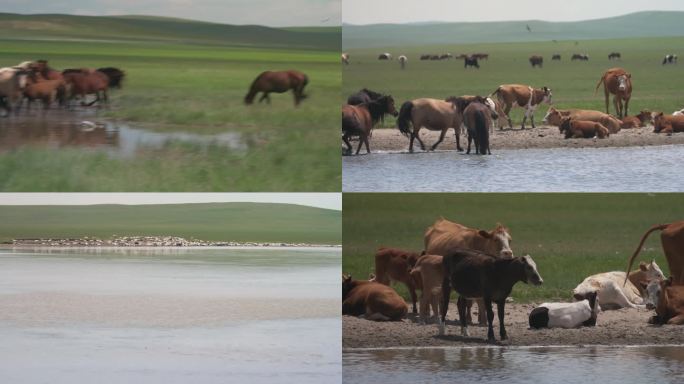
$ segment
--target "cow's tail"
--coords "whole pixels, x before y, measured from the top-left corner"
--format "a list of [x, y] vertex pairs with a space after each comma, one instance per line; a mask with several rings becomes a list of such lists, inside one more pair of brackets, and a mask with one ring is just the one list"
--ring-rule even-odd
[[671, 224], [661, 224], [659, 225], [655, 225], [648, 230], [643, 236], [639, 244], [634, 253], [629, 260], [628, 266], [626, 272], [626, 276], [624, 284], [623, 282], [623, 287], [625, 286], [634, 261], [640, 252], [643, 245], [649, 235], [653, 232], [657, 230], [662, 230]]
[[397, 120], [397, 126], [401, 133], [405, 136], [409, 137], [411, 132], [410, 129], [410, 124], [413, 106], [414, 106], [412, 101], [407, 101], [402, 104]]
[[605, 75], [603, 75], [600, 79], [596, 86], [595, 90], [595, 94], [596, 94], [600, 86], [605, 80]]
[[499, 98], [499, 93], [501, 89], [501, 86], [499, 86], [496, 90], [491, 93], [488, 97], [496, 96], [498, 100]]

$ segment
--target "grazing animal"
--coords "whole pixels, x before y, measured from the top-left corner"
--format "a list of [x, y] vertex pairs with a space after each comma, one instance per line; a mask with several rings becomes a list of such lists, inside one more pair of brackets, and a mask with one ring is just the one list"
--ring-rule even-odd
[[104, 73], [108, 77], [109, 81], [108, 84], [110, 88], [116, 88], [120, 89], [122, 85], [122, 82], [125, 76], [125, 72], [117, 68], [113, 67], [106, 67], [102, 68], [98, 68], [97, 71]]
[[407, 61], [407, 57], [404, 55], [402, 55], [398, 57], [398, 59], [400, 63], [401, 69], [405, 69], [406, 63]]
[[[525, 113], [522, 122], [521, 129], [525, 129], [525, 123], [528, 117], [531, 119], [532, 128], [535, 128], [534, 119], [534, 113], [537, 107], [543, 103], [551, 104], [552, 100], [552, 94], [551, 89], [545, 86], [541, 88], [534, 88], [528, 85], [514, 84], [508, 84], [506, 85], [500, 85], [489, 97], [496, 95], [498, 100], [505, 106], [504, 113], [508, 116], [512, 107], [516, 105], [525, 109]], [[512, 122], [509, 116], [508, 118], [509, 128], [512, 128]]]
[[347, 104], [352, 105], [357, 105], [365, 103], [369, 103], [373, 101], [377, 100], [383, 96], [383, 94], [364, 88], [359, 91], [349, 96], [347, 100]]
[[662, 65], [669, 64], [676, 64], [677, 62], [677, 55], [671, 54], [666, 54], [662, 62]]
[[392, 55], [389, 53], [382, 53], [378, 55], [378, 60], [390, 60], [392, 59]]
[[536, 66], [537, 66], [540, 68], [542, 68], [543, 64], [543, 58], [542, 56], [534, 55], [529, 58], [530, 63], [533, 68]]
[[472, 67], [476, 67], [478, 69], [480, 68], [477, 57], [469, 56], [464, 58], [464, 68]]
[[353, 280], [352, 275], [346, 276], [343, 275], [342, 292], [342, 315], [362, 316], [366, 319], [376, 321], [398, 321], [404, 318], [407, 313], [407, 306], [403, 299], [390, 287], [380, 283], [361, 280]]
[[385, 95], [371, 102], [357, 105], [345, 105], [342, 109], [342, 130], [343, 134], [342, 138], [347, 147], [348, 154], [353, 150], [349, 139], [353, 136], [359, 136], [360, 138], [358, 147], [356, 152], [357, 156], [364, 143], [368, 154], [370, 153], [368, 137], [369, 139], [372, 129], [377, 123], [383, 119], [385, 114], [390, 114], [397, 117], [398, 112], [396, 111], [393, 96]]
[[389, 286], [392, 281], [404, 283], [407, 287], [411, 296], [413, 308], [413, 313], [417, 313], [417, 309], [416, 304], [417, 300], [416, 289], [417, 286], [411, 276], [409, 271], [413, 268], [420, 257], [419, 253], [393, 248], [381, 247], [376, 251], [375, 258], [375, 281]]
[[425, 60], [429, 60], [431, 56], [430, 54], [424, 54], [420, 55], [420, 60], [425, 61]]
[[633, 262], [640, 252], [644, 243], [649, 235], [655, 231], [661, 231], [661, 244], [667, 260], [671, 277], [674, 285], [684, 285], [684, 254], [682, 250], [684, 250], [684, 221], [678, 221], [673, 223], [665, 224], [655, 225], [648, 230], [643, 236], [635, 252], [629, 260], [627, 271], [631, 269]]
[[471, 57], [473, 57], [477, 59], [488, 60], [489, 54], [485, 53], [476, 53], [471, 55]]
[[606, 108], [606, 113], [609, 113], [609, 101], [610, 93], [614, 95], [613, 101], [617, 116], [620, 118], [628, 114], [628, 107], [631, 96], [632, 88], [631, 74], [625, 71], [624, 69], [615, 67], [608, 70], [603, 74], [596, 87], [595, 92], [596, 93], [603, 82], [604, 88], [605, 102]]
[[489, 146], [489, 134], [492, 124], [492, 119], [497, 120], [498, 116], [494, 110], [494, 105], [490, 106], [477, 102], [473, 102], [466, 107], [463, 113], [463, 121], [467, 131], [468, 137], [468, 143], [467, 154], [470, 154], [471, 143], [474, 139], [475, 144], [476, 154], [491, 154]]
[[348, 53], [342, 53], [341, 56], [341, 62], [348, 66], [350, 57]]
[[255, 96], [260, 92], [264, 93], [258, 102], [265, 100], [270, 104], [270, 98], [269, 93], [284, 93], [292, 89], [293, 91], [295, 107], [299, 104], [302, 100], [308, 96], [304, 94], [304, 89], [308, 82], [308, 78], [304, 73], [294, 70], [289, 70], [285, 71], [265, 71], [258, 75], [251, 85], [249, 90], [244, 99], [245, 104], [249, 105], [253, 103]]
[[611, 134], [617, 133], [621, 128], [621, 121], [610, 115], [599, 111], [575, 109], [563, 110], [557, 109], [553, 107], [550, 107], [543, 120], [545, 123], [560, 127], [561, 122], [564, 117], [570, 117], [575, 120], [593, 121], [600, 123], [607, 128]]
[[448, 60], [452, 58], [453, 56], [453, 55], [449, 53], [444, 53], [446, 54], [441, 54], [440, 56], [440, 60]]
[[552, 61], [560, 61], [561, 59], [561, 55], [559, 54], [553, 54], [552, 57]]
[[582, 61], [587, 61], [589, 60], [589, 56], [586, 54], [573, 54], [571, 58], [571, 61], [579, 60]]
[[649, 323], [660, 325], [665, 324], [676, 325], [680, 325], [684, 324], [684, 285], [673, 285], [672, 278], [659, 282], [653, 281], [648, 287], [650, 295], [653, 299], [652, 307], [655, 308], [656, 314], [649, 319]]
[[410, 275], [416, 286], [421, 290], [420, 307], [420, 318], [422, 323], [427, 323], [429, 317], [429, 307], [432, 307], [433, 314], [435, 322], [439, 322], [439, 302], [442, 296], [441, 290], [444, 273], [442, 263], [443, 257], [440, 255], [422, 255], [417, 261], [414, 266], [410, 271]]
[[108, 96], [107, 94], [109, 79], [104, 73], [91, 69], [67, 69], [62, 72], [64, 79], [70, 90], [70, 100], [79, 95], [84, 100], [87, 95], [94, 94], [97, 98], [86, 105], [90, 106], [102, 100], [106, 105], [108, 102]]
[[600, 311], [599, 306], [599, 302], [596, 291], [587, 295], [587, 298], [581, 301], [570, 303], [544, 303], [539, 306], [534, 308], [529, 315], [529, 324], [530, 328], [538, 329], [543, 328], [578, 328], [582, 326], [596, 326], [597, 315]]
[[442, 286], [442, 293], [441, 320], [439, 326], [440, 335], [445, 334], [445, 321], [449, 303], [449, 298], [452, 287], [460, 296], [457, 303], [461, 327], [462, 336], [468, 337], [467, 322], [465, 317], [467, 304], [466, 299], [483, 298], [486, 310], [488, 327], [488, 339], [491, 343], [494, 339], [493, 322], [494, 314], [492, 308], [492, 302], [496, 303], [499, 323], [501, 341], [508, 338], [505, 328], [505, 307], [506, 299], [510, 294], [514, 285], [520, 281], [536, 285], [541, 285], [543, 280], [538, 271], [535, 263], [529, 255], [510, 259], [502, 259], [477, 251], [461, 249], [445, 255], [443, 259], [444, 278]]
[[618, 52], [613, 52], [609, 54], [608, 57], [609, 60], [618, 59], [616, 60], [621, 60], [621, 54]]
[[0, 100], [4, 100], [4, 106], [6, 110], [6, 116], [8, 116], [12, 113], [18, 111], [19, 105], [23, 97], [22, 93], [27, 84], [29, 72], [19, 68], [8, 67], [10, 68], [0, 68]]
[[571, 117], [564, 117], [561, 122], [559, 129], [560, 133], [565, 133], [565, 139], [572, 138], [592, 138], [597, 137], [601, 139], [609, 136], [609, 130], [600, 123], [589, 121], [575, 120]]
[[409, 146], [409, 151], [413, 153], [413, 146], [414, 140], [418, 140], [422, 150], [425, 150], [425, 146], [419, 135], [420, 129], [424, 127], [429, 130], [436, 131], [442, 131], [438, 140], [432, 145], [431, 150], [434, 150], [443, 140], [449, 128], [453, 128], [455, 132], [456, 143], [458, 151], [462, 151], [460, 144], [460, 132], [462, 121], [462, 110], [453, 102], [428, 98], [420, 98], [404, 102], [400, 109], [397, 121], [397, 127], [403, 135], [409, 137], [410, 141]]
[[[624, 272], [616, 271], [601, 273], [589, 276], [573, 289], [573, 297], [577, 300], [581, 300], [586, 299], [588, 294], [598, 292], [601, 310], [618, 309], [627, 307], [632, 308], [639, 308], [644, 306], [647, 295], [646, 287], [650, 282], [655, 280], [659, 281], [664, 279], [664, 275], [654, 260], [649, 263], [641, 262], [638, 269], [627, 274]], [[623, 284], [626, 278], [628, 279], [626, 284]]]
[[653, 116], [654, 126], [654, 133], [663, 133], [670, 134], [674, 132], [684, 132], [684, 115], [664, 115], [661, 111]]

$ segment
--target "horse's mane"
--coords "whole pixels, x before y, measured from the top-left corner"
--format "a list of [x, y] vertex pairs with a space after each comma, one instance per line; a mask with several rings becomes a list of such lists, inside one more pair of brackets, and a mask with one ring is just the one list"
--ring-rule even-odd
[[445, 101], [450, 102], [462, 113], [468, 105], [474, 102], [485, 104], [487, 100], [481, 96], [475, 96], [472, 98], [467, 98], [461, 97], [451, 96], [447, 98], [446, 97]]
[[375, 99], [368, 103], [364, 103], [363, 105], [366, 105], [371, 116], [373, 126], [378, 122], [384, 122], [384, 116], [386, 112], [388, 102], [392, 97], [388, 95], [380, 95], [380, 98]]
[[372, 100], [377, 100], [383, 96], [382, 94], [368, 89], [366, 88], [364, 88], [359, 91], [360, 93], [364, 93], [369, 96]]

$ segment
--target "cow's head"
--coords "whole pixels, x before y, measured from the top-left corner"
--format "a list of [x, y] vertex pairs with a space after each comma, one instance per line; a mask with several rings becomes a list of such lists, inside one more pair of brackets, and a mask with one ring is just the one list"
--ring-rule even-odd
[[654, 280], [660, 281], [666, 279], [662, 271], [656, 263], [654, 259], [649, 263], [641, 262], [639, 266], [640, 270], [646, 274], [646, 279], [650, 282]]
[[621, 91], [626, 91], [626, 90], [628, 86], [628, 79], [632, 78], [631, 77], [631, 74], [625, 73], [626, 74], [622, 74], [617, 77], [618, 86], [618, 90]]
[[570, 130], [572, 118], [568, 116], [566, 117], [562, 117], [558, 126], [559, 126], [559, 132], [562, 133], [565, 131]]
[[550, 107], [547, 112], [543, 119], [543, 123], [552, 125], [559, 126], [561, 122], [562, 116], [561, 112], [556, 109], [557, 108], [551, 107]]
[[504, 258], [513, 258], [513, 252], [510, 246], [512, 239], [511, 235], [509, 233], [507, 228], [500, 224], [497, 224], [497, 227], [493, 231], [479, 230], [478, 234], [488, 240], [485, 252], [494, 255]]
[[484, 98], [484, 103], [489, 109], [491, 113], [491, 118], [495, 120], [499, 119], [499, 115], [497, 112], [497, 105], [495, 101], [489, 97], [488, 96], [485, 100]]
[[538, 271], [536, 264], [530, 255], [526, 255], [518, 259], [523, 263], [524, 267], [525, 277], [525, 281], [523, 282], [530, 284], [538, 286], [543, 284], [543, 280]]
[[650, 122], [652, 122], [652, 115], [651, 111], [647, 110], [641, 110], [639, 114], [635, 116], [643, 123]]
[[544, 97], [542, 101], [548, 104], [552, 104], [552, 94], [551, 89], [545, 86], [541, 88], [544, 93]]
[[353, 288], [353, 283], [352, 276], [350, 275], [343, 274], [342, 277], [342, 300], [345, 300]]
[[645, 296], [643, 302], [648, 310], [652, 310], [657, 308], [660, 302], [660, 298], [663, 286], [667, 281], [658, 281], [654, 280], [647, 285], [646, 290]]
[[652, 119], [654, 127], [654, 131], [652, 132], [658, 133], [663, 129], [665, 124], [663, 112], [653, 112], [652, 115]]

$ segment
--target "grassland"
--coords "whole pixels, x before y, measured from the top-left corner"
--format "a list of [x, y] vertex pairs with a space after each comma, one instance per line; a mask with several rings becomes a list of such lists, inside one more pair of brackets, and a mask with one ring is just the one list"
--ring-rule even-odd
[[[492, 229], [498, 221], [507, 226], [513, 238], [511, 245], [516, 255], [530, 254], [537, 263], [545, 284], [539, 288], [521, 284], [516, 285], [512, 295], [516, 301], [525, 302], [547, 299], [570, 299], [570, 290], [591, 274], [614, 270], [624, 270], [643, 233], [653, 225], [682, 219], [684, 215], [684, 197], [680, 194], [396, 194], [354, 194], [343, 195], [343, 271], [359, 278], [366, 278], [374, 269], [374, 253], [379, 246], [390, 246], [419, 251], [423, 250], [423, 232], [440, 216], [474, 227]], [[659, 236], [655, 233], [645, 244], [639, 260], [655, 259], [667, 276], [667, 265], [660, 245]], [[401, 294], [408, 298], [405, 288], [402, 284], [395, 286]]]
[[[594, 94], [597, 82], [606, 69], [617, 66], [625, 68], [632, 74], [633, 90], [630, 106], [631, 115], [642, 109], [661, 110], [669, 113], [684, 106], [684, 65], [661, 66], [662, 57], [669, 52], [684, 52], [684, 37], [664, 37], [577, 41], [577, 46], [575, 41], [431, 45], [349, 49], [351, 63], [343, 69], [342, 102], [350, 94], [364, 87], [391, 94], [398, 105], [407, 100], [421, 97], [444, 98], [451, 95], [475, 94], [488, 95], [501, 84], [514, 83], [530, 84], [536, 87], [547, 86], [552, 89], [554, 103], [557, 108], [580, 108], [601, 110], [605, 108], [602, 90]], [[463, 69], [463, 60], [435, 61], [419, 61], [420, 54], [449, 52], [453, 54], [483, 52], [491, 54], [489, 60], [481, 61], [481, 69]], [[397, 61], [377, 61], [378, 52], [389, 52], [395, 55], [406, 54], [409, 60], [406, 69], [402, 71]], [[542, 55], [545, 59], [543, 69], [531, 68], [528, 59], [533, 54]], [[591, 59], [587, 62], [569, 61], [572, 53], [587, 53]], [[518, 123], [522, 120], [522, 109], [516, 108], [511, 111], [512, 120]], [[613, 51], [621, 52], [622, 61], [609, 61], [606, 56]], [[536, 112], [536, 121], [540, 123], [547, 108], [543, 106]], [[552, 53], [559, 53], [563, 56], [560, 62], [550, 61]], [[394, 119], [386, 119], [384, 127], [394, 127]]]
[[73, 206], [0, 206], [0, 241], [7, 241], [17, 238], [81, 238], [86, 236], [109, 240], [113, 235], [124, 236], [176, 236], [211, 241], [267, 242], [281, 242], [327, 244], [341, 244], [341, 211], [286, 204], [236, 203], [212, 203], [207, 204], [143, 205], [136, 206], [116, 205]]
[[[0, 189], [18, 191], [253, 191], [321, 191], [340, 190], [340, 159], [334, 156], [337, 145], [330, 133], [338, 124], [336, 111], [341, 79], [338, 60], [340, 30], [334, 28], [299, 31], [272, 30], [267, 28], [262, 41], [254, 40], [253, 27], [239, 27], [210, 24], [197, 31], [191, 27], [197, 23], [185, 21], [127, 18], [76, 18], [52, 15], [47, 21], [41, 16], [2, 25], [7, 30], [0, 48], [0, 66], [13, 65], [24, 60], [47, 59], [54, 68], [113, 66], [123, 68], [127, 73], [123, 89], [112, 92], [111, 108], [97, 113], [99, 118], [122, 121], [156, 131], [181, 131], [204, 134], [238, 132], [250, 139], [248, 153], [233, 153], [221, 148], [206, 150], [186, 145], [171, 145], [164, 150], [139, 153], [135, 160], [112, 159], [102, 155], [76, 150], [47, 151], [42, 149], [26, 148], [0, 155]], [[308, 97], [299, 108], [294, 108], [291, 94], [273, 96], [271, 105], [243, 106], [243, 98], [253, 79], [263, 70], [298, 69], [309, 75]], [[136, 28], [124, 29], [125, 23], [135, 23]]]

